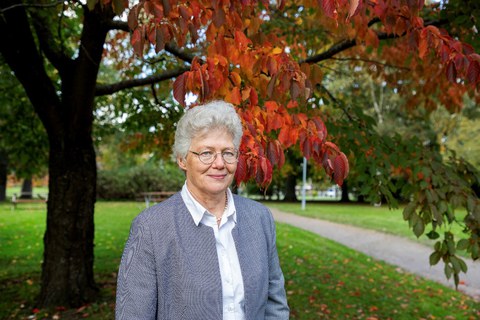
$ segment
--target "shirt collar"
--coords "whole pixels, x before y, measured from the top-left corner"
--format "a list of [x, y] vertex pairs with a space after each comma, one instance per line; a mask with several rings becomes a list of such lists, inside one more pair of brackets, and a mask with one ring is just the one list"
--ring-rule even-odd
[[[188, 189], [186, 182], [185, 182], [182, 188], [181, 193], [182, 198], [194, 221], [195, 225], [199, 225], [204, 215], [208, 214], [208, 210], [201, 205], [192, 195]], [[227, 208], [224, 214], [225, 214], [227, 218], [232, 218], [235, 224], [237, 222], [236, 211], [234, 202], [233, 195], [230, 189], [228, 187], [227, 192], [228, 203]]]

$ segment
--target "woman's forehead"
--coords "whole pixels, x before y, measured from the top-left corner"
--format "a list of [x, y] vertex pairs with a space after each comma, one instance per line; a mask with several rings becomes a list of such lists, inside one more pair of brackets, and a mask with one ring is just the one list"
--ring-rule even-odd
[[193, 146], [205, 148], [234, 148], [233, 140], [233, 136], [225, 129], [221, 128], [214, 128], [216, 129], [205, 130], [196, 136], [192, 139], [191, 144]]

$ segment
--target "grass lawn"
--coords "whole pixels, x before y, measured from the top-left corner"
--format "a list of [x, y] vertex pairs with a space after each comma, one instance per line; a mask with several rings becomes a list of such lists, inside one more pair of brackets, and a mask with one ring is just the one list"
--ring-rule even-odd
[[[468, 297], [448, 288], [403, 272], [396, 268], [308, 232], [280, 223], [277, 227], [278, 250], [286, 280], [286, 288], [291, 309], [291, 319], [480, 319], [480, 305]], [[0, 204], [0, 319], [114, 319], [116, 272], [132, 219], [143, 207], [143, 203], [125, 202], [99, 202], [96, 207], [95, 262], [96, 279], [102, 293], [96, 302], [76, 309], [68, 309], [62, 306], [47, 310], [35, 310], [34, 299], [39, 289], [39, 279], [43, 246], [42, 239], [45, 226], [45, 207], [40, 204], [20, 206], [13, 212], [9, 203]], [[344, 211], [360, 212], [357, 206], [349, 206]]]
[[[344, 204], [327, 202], [321, 203], [317, 202], [313, 203], [306, 203], [305, 210], [301, 210], [301, 203], [264, 202], [266, 205], [279, 210], [313, 218], [326, 220], [339, 223], [346, 224], [379, 231], [396, 235], [415, 240], [432, 247], [437, 240], [430, 240], [425, 234], [432, 230], [427, 228], [423, 236], [417, 239], [407, 221], [403, 220], [403, 208], [397, 209], [389, 209], [386, 205], [377, 207], [366, 204]], [[436, 230], [440, 234], [448, 230], [452, 232], [455, 236], [462, 236], [462, 227], [456, 223], [450, 226], [444, 225]], [[464, 215], [463, 211], [457, 211], [457, 216], [461, 221]]]

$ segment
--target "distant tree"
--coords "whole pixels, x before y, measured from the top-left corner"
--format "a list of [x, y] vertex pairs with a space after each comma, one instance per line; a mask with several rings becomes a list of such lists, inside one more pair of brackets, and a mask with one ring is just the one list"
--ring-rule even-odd
[[0, 60], [0, 162], [3, 168], [0, 172], [1, 177], [0, 181], [5, 181], [4, 189], [0, 193], [0, 198], [6, 196], [6, 188], [7, 174], [14, 173], [16, 177], [23, 180], [26, 189], [22, 188], [23, 196], [31, 197], [32, 187], [31, 180], [33, 175], [41, 175], [46, 173], [47, 166], [48, 144], [47, 136], [41, 122], [35, 113], [29, 100], [25, 96], [24, 91], [21, 85], [9, 69], [5, 62]]

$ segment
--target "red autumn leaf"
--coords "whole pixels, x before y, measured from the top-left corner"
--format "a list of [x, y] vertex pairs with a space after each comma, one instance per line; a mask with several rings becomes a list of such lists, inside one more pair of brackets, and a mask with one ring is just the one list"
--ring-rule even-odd
[[140, 6], [136, 6], [129, 11], [127, 23], [128, 23], [128, 28], [129, 26], [130, 30], [135, 30], [138, 25], [138, 11], [140, 8]]
[[298, 82], [296, 81], [292, 81], [291, 83], [290, 90], [290, 94], [292, 99], [297, 99], [299, 96], [301, 92], [301, 88]]
[[276, 84], [278, 76], [278, 74], [275, 74], [270, 80], [267, 87], [267, 97], [272, 97]]
[[340, 186], [342, 186], [344, 179], [348, 176], [349, 170], [349, 166], [347, 157], [343, 153], [339, 153], [335, 158], [333, 162], [333, 177], [336, 183]]
[[134, 49], [134, 51], [137, 55], [142, 56], [143, 56], [143, 52], [145, 37], [144, 38], [143, 28], [137, 28], [133, 31], [131, 39], [131, 44]]
[[248, 179], [247, 174], [248, 173], [246, 165], [246, 159], [245, 161], [246, 156], [242, 154], [240, 154], [237, 165], [237, 169], [235, 173], [235, 180], [237, 185], [238, 185], [242, 182], [244, 182]]
[[155, 46], [155, 50], [157, 53], [163, 50], [165, 46], [165, 37], [163, 32], [163, 28], [157, 28], [156, 33]]
[[447, 79], [451, 82], [456, 82], [457, 78], [457, 72], [455, 66], [455, 64], [451, 61], [450, 60], [447, 64], [446, 69], [445, 68], [446, 72]]
[[282, 145], [286, 148], [290, 147], [293, 143], [294, 145], [294, 141], [291, 140], [290, 127], [286, 126], [284, 126], [280, 131], [278, 138], [278, 139]]
[[285, 160], [283, 151], [278, 140], [273, 140], [268, 143], [267, 153], [267, 157], [273, 166], [274, 165], [278, 165], [279, 167], [283, 166]]
[[235, 105], [239, 105], [241, 102], [241, 97], [240, 88], [238, 87], [234, 87], [231, 92], [230, 95], [230, 102]]
[[322, 141], [320, 142], [324, 142], [327, 136], [327, 129], [324, 123], [320, 118], [316, 117], [317, 118], [312, 119], [316, 127], [316, 130], [318, 138]]
[[328, 150], [332, 150], [336, 153], [340, 153], [340, 151], [338, 147], [333, 143], [328, 141], [327, 140], [324, 144], [327, 149]]
[[309, 159], [311, 157], [312, 153], [312, 149], [311, 147], [312, 145], [308, 138], [307, 138], [303, 140], [303, 144], [302, 142], [300, 147], [305, 158]]
[[428, 47], [427, 36], [428, 30], [424, 29], [420, 34], [418, 41], [418, 45], [419, 56], [422, 60], [426, 55], [426, 54], [428, 51]]
[[257, 92], [253, 87], [250, 91], [250, 101], [251, 105], [257, 105], [258, 103], [258, 97]]
[[185, 107], [186, 105], [185, 99], [186, 91], [185, 84], [185, 80], [187, 73], [184, 73], [179, 76], [176, 79], [173, 85], [173, 93], [174, 97], [180, 104], [181, 105]]
[[324, 11], [327, 16], [331, 18], [336, 19], [337, 17], [337, 11], [335, 5], [335, 0], [318, 0], [318, 3]]
[[473, 61], [470, 61], [467, 71], [467, 80], [470, 82], [468, 83], [474, 84], [478, 83], [480, 80], [480, 65], [479, 61], [471, 60]]
[[247, 49], [247, 47], [250, 43], [251, 45], [251, 40], [247, 38], [245, 34], [242, 32], [238, 30], [236, 30], [235, 33], [235, 40], [241, 50], [243, 49]]
[[269, 113], [276, 112], [279, 108], [278, 103], [275, 101], [266, 101], [264, 105], [267, 112]]
[[225, 11], [222, 9], [224, 8], [219, 7], [216, 11], [215, 9], [215, 13], [213, 17], [213, 22], [215, 26], [215, 27], [220, 28], [225, 22]]
[[287, 109], [297, 108], [298, 106], [298, 102], [294, 100], [290, 100], [287, 104]]
[[272, 175], [273, 171], [272, 166], [270, 162], [268, 159], [262, 156], [263, 157], [259, 157], [258, 161], [259, 165], [257, 168], [256, 177], [256, 181], [260, 186], [265, 187], [269, 184], [272, 178]]
[[357, 10], [359, 7], [359, 0], [350, 0], [350, 5], [347, 18], [347, 21], [349, 21], [351, 17], [352, 17], [356, 14]]

